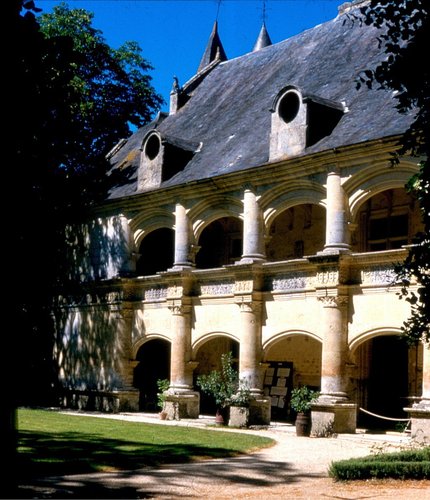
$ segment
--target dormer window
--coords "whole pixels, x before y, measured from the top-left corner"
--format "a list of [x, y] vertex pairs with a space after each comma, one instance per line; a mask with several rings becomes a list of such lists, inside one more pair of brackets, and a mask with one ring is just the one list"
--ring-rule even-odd
[[298, 155], [324, 137], [330, 135], [345, 112], [345, 108], [343, 104], [309, 94], [305, 95], [297, 88], [290, 86], [283, 89], [277, 96], [271, 109], [272, 113], [270, 145], [270, 152], [269, 159], [274, 160]]
[[159, 187], [161, 183], [170, 179], [183, 170], [199, 149], [201, 145], [169, 136], [161, 135], [158, 130], [152, 130], [144, 139], [142, 147], [142, 151], [141, 162], [138, 175], [138, 189], [142, 190], [155, 187]]

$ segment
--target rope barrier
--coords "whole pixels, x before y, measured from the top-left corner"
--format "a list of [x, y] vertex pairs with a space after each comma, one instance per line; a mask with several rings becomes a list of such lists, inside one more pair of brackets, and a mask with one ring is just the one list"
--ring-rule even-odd
[[376, 414], [366, 410], [360, 407], [359, 410], [372, 416], [386, 420], [395, 421], [399, 421], [399, 422], [403, 421], [408, 422], [411, 420], [408, 418], [400, 418], [402, 419], [396, 418], [386, 417], [379, 415]]

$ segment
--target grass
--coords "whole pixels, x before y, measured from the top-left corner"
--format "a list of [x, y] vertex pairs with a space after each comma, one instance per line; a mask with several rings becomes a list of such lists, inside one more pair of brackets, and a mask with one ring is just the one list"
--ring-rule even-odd
[[226, 432], [195, 428], [123, 421], [60, 413], [48, 410], [18, 409], [19, 446], [18, 451], [19, 469], [24, 475], [34, 477], [103, 471], [126, 470], [169, 463], [181, 463], [206, 458], [222, 458], [246, 453], [261, 448], [273, 445], [274, 441], [267, 437], [238, 432]]

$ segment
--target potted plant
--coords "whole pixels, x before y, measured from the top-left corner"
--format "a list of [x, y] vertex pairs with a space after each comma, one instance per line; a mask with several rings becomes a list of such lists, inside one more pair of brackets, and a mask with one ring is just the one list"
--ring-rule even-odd
[[299, 436], [309, 436], [311, 431], [311, 409], [312, 403], [319, 397], [319, 392], [311, 389], [308, 386], [304, 385], [293, 389], [291, 393], [290, 406], [297, 413], [295, 422], [296, 430], [296, 434]]
[[245, 384], [240, 382], [238, 372], [233, 367], [233, 361], [232, 352], [221, 355], [221, 371], [215, 370], [207, 374], [203, 374], [197, 377], [197, 384], [204, 393], [211, 395], [214, 399], [217, 408], [215, 422], [219, 425], [224, 425], [228, 419], [228, 410], [230, 406], [249, 406], [250, 394], [249, 390]]
[[160, 409], [159, 415], [161, 420], [165, 420], [167, 417], [167, 413], [165, 410], [165, 406], [166, 392], [168, 389], [170, 385], [170, 381], [167, 379], [158, 379], [157, 382], [157, 387], [159, 392], [157, 394], [157, 405]]

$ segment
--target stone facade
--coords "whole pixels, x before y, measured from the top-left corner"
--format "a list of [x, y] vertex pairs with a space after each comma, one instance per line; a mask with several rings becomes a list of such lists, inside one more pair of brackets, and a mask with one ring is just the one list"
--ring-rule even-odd
[[[212, 411], [210, 402], [196, 389], [196, 375], [220, 368], [220, 355], [232, 350], [240, 375], [250, 387], [253, 401], [245, 413], [255, 424], [269, 423], [272, 411], [291, 419], [288, 401], [291, 388], [306, 383], [322, 393], [314, 409], [314, 424], [319, 433], [328, 426], [338, 432], [354, 432], [361, 407], [389, 416], [398, 416], [411, 400], [423, 398], [423, 380], [429, 379], [430, 363], [423, 365], [423, 347], [409, 348], [398, 340], [401, 326], [409, 314], [408, 302], [398, 300], [399, 284], [394, 282], [393, 264], [403, 260], [420, 224], [419, 208], [403, 187], [418, 168], [415, 161], [405, 158], [393, 169], [390, 164], [391, 152], [396, 148], [397, 136], [387, 133], [354, 143], [345, 140], [338, 148], [320, 147], [320, 134], [334, 135], [349, 109], [342, 103], [302, 92], [298, 86], [284, 86], [273, 92], [267, 133], [264, 139], [268, 160], [223, 173], [223, 166], [213, 175], [177, 182], [162, 175], [167, 151], [181, 151], [181, 161], [201, 162], [206, 145], [177, 140], [175, 125], [198, 98], [194, 89], [228, 67], [216, 59], [192, 79], [175, 102], [186, 102], [161, 123], [159, 119], [153, 124], [164, 131], [143, 131], [139, 144], [141, 161], [136, 165], [136, 193], [118, 194], [97, 210], [94, 223], [84, 230], [85, 252], [73, 256], [82, 281], [82, 291], [65, 291], [57, 308], [59, 373], [69, 401], [76, 405], [83, 393], [118, 395], [118, 402], [98, 405], [108, 410], [126, 409], [155, 411], [156, 378], [168, 378], [171, 384], [166, 398], [169, 418], [196, 418], [200, 411]], [[271, 387], [273, 362], [292, 370], [291, 376], [279, 376], [275, 386]], [[313, 129], [315, 116], [326, 117], [334, 130]], [[227, 137], [232, 147], [240, 128]], [[210, 153], [210, 162], [222, 161], [222, 143], [218, 159]]]

